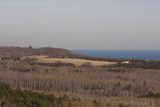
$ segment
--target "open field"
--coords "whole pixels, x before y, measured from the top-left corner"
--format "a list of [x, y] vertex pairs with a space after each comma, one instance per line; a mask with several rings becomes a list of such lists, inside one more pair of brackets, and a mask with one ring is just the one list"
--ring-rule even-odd
[[25, 58], [38, 59], [34, 62], [39, 63], [52, 63], [61, 62], [72, 63], [76, 66], [80, 66], [85, 63], [89, 63], [88, 62], [92, 64], [92, 66], [99, 66], [108, 65], [112, 65], [117, 64], [117, 62], [113, 62], [99, 61], [95, 61], [82, 59], [70, 58], [50, 58], [47, 56], [30, 56], [26, 57], [23, 58]]

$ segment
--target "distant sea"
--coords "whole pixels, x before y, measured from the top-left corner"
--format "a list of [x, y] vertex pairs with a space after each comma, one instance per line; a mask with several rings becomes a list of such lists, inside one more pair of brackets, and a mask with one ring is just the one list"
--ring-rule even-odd
[[111, 58], [121, 58], [134, 59], [149, 60], [160, 60], [160, 50], [69, 50], [72, 52], [81, 54], [85, 55], [98, 57]]

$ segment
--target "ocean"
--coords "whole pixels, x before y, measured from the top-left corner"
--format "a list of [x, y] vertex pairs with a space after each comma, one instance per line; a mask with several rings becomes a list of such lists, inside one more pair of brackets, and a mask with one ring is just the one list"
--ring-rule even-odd
[[81, 54], [85, 55], [98, 57], [111, 58], [121, 58], [134, 59], [149, 60], [160, 60], [160, 50], [69, 50], [72, 52]]

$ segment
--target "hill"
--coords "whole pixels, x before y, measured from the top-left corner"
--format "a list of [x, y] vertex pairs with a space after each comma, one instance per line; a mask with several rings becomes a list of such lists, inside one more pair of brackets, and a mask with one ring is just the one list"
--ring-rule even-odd
[[101, 61], [115, 61], [115, 62], [119, 61], [119, 62], [124, 60], [126, 59], [117, 59], [107, 58], [95, 57], [84, 55], [79, 54], [71, 52], [68, 50], [61, 48], [53, 48], [49, 47], [37, 48], [27, 47], [29, 48], [25, 47], [24, 48], [20, 47], [8, 47], [4, 46], [2, 47], [1, 45], [0, 50], [0, 58], [4, 58], [5, 59], [9, 58], [13, 58], [25, 56], [30, 56], [34, 55], [43, 56], [48, 56], [52, 58], [73, 58], [84, 59], [88, 60]]
[[13, 47], [0, 47], [0, 57], [2, 58], [17, 57], [25, 56], [38, 55], [46, 55], [52, 57], [82, 57], [83, 55], [76, 54], [69, 51], [65, 49], [59, 48], [52, 48], [48, 47], [44, 48], [29, 48]]
[[[98, 106], [105, 107], [154, 107], [160, 107], [160, 83], [159, 79], [160, 71], [160, 61], [131, 60], [127, 64], [119, 62], [128, 59], [115, 59], [92, 57], [73, 53], [65, 49], [53, 48], [35, 48], [5, 47], [0, 47], [0, 56], [3, 60], [0, 60], [0, 83], [0, 92], [0, 104], [5, 104], [2, 102], [9, 102], [14, 105], [23, 105], [31, 104], [36, 106], [35, 103], [42, 106], [46, 104], [53, 105], [47, 97], [47, 94], [53, 94], [56, 100], [54, 102], [57, 106], [59, 99], [66, 95], [69, 97], [68, 101], [64, 101], [59, 105], [64, 104], [68, 107], [77, 107], [76, 103], [81, 107], [94, 107]], [[103, 66], [89, 66], [95, 64], [112, 63], [108, 61], [113, 61], [118, 62], [118, 64]], [[12, 88], [3, 88], [4, 84], [3, 83], [9, 84]], [[25, 98], [35, 97], [35, 101], [25, 99]], [[45, 95], [34, 93], [35, 91], [44, 93]], [[33, 92], [29, 92], [24, 90], [32, 90]], [[76, 102], [80, 97], [81, 101]], [[84, 65], [82, 66], [72, 66], [74, 65]], [[28, 97], [24, 97], [24, 95], [29, 95]], [[88, 64], [87, 66], [82, 63]], [[19, 88], [16, 87], [21, 87], [21, 91]], [[40, 102], [43, 100], [45, 102]]]

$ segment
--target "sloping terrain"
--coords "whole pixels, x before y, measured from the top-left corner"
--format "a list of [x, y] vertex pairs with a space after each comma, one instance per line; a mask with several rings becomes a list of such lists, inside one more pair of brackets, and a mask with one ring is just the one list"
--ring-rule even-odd
[[91, 66], [97, 66], [112, 65], [117, 64], [117, 62], [111, 62], [103, 61], [99, 61], [87, 60], [83, 59], [69, 58], [50, 58], [47, 56], [30, 56], [26, 57], [23, 58], [25, 58], [38, 59], [34, 62], [39, 63], [54, 63], [58, 62], [67, 63], [71, 63], [75, 65], [76, 66], [80, 66], [84, 64], [88, 64], [87, 63], [91, 64]]
[[[23, 89], [41, 92], [55, 95], [55, 97], [59, 98], [65, 94], [72, 100], [66, 105], [72, 105], [68, 107], [77, 107], [76, 103], [81, 107], [144, 107], [160, 107], [160, 81], [159, 77], [160, 73], [160, 61], [155, 61], [133, 60], [128, 64], [119, 63], [119, 59], [114, 62], [118, 62], [118, 64], [107, 66], [97, 66], [110, 63], [111, 64], [113, 62], [106, 62], [111, 61], [106, 58], [102, 58], [92, 57], [72, 53], [64, 49], [50, 48], [42, 48], [34, 49], [30, 48], [0, 47], [0, 56], [3, 60], [0, 60], [0, 81], [8, 84], [14, 89], [18, 87]], [[0, 103], [3, 104], [3, 101], [6, 101], [5, 98], [10, 98], [10, 96], [6, 93], [6, 96], [2, 97], [0, 95]], [[52, 64], [57, 62], [64, 62], [57, 64], [62, 64], [62, 66], [56, 67]], [[94, 66], [80, 66], [88, 62], [92, 65], [96, 65]], [[68, 64], [72, 65], [71, 63], [78, 66], [63, 66], [63, 64]], [[75, 98], [80, 98], [82, 102], [75, 102]], [[26, 59], [22, 57], [26, 55]], [[4, 91], [0, 91], [1, 95]], [[12, 102], [12, 96], [11, 99]]]
[[52, 48], [48, 47], [40, 48], [29, 48], [13, 47], [0, 47], [0, 58], [6, 59], [11, 58], [13, 58], [25, 56], [30, 56], [34, 55], [43, 56], [48, 56], [52, 58], [73, 58], [84, 59], [88, 60], [103, 61], [109, 61], [113, 62], [111, 61], [115, 62], [125, 60], [123, 59], [115, 59], [109, 58], [93, 57], [85, 55], [77, 54], [78, 53], [73, 53], [68, 50], [60, 48]]
[[76, 54], [69, 51], [65, 49], [57, 48], [48, 48], [50, 47], [42, 48], [28, 48], [12, 47], [0, 47], [0, 57], [2, 58], [7, 57], [5, 58], [14, 57], [28, 56], [35, 55], [44, 55], [52, 57], [83, 57], [83, 55]]

